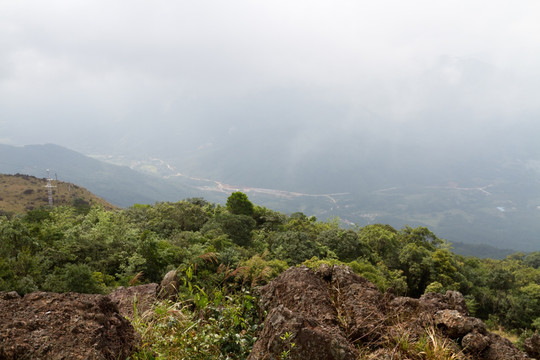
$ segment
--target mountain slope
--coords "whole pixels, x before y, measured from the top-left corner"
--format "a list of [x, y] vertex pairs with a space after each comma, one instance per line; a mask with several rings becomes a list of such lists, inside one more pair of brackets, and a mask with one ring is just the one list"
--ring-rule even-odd
[[40, 177], [46, 177], [46, 169], [51, 169], [51, 176], [55, 175], [61, 180], [81, 185], [113, 204], [121, 207], [130, 206], [136, 203], [152, 203], [163, 200], [177, 200], [194, 196], [200, 196], [199, 192], [179, 183], [172, 183], [154, 176], [142, 174], [127, 167], [108, 164], [57, 145], [30, 145], [22, 147], [18, 147], [0, 144], [0, 173], [12, 174], [19, 173]]
[[[0, 212], [10, 213], [9, 212], [18, 213], [49, 205], [48, 197], [47, 179], [39, 179], [33, 176], [17, 174], [13, 175], [0, 174]], [[117, 207], [89, 192], [85, 188], [69, 183], [57, 181], [52, 181], [52, 197], [54, 205], [71, 205], [77, 202], [100, 205], [109, 211]]]

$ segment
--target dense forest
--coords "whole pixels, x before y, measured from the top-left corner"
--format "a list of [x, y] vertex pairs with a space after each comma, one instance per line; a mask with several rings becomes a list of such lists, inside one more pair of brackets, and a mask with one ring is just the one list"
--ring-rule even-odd
[[178, 303], [163, 302], [150, 318], [136, 315], [132, 323], [142, 335], [145, 344], [135, 358], [146, 359], [173, 356], [191, 358], [245, 358], [255, 340], [264, 316], [258, 312], [256, 287], [268, 282], [288, 267], [302, 264], [315, 268], [321, 263], [346, 264], [385, 291], [391, 290], [396, 294], [417, 297], [427, 292], [461, 291], [472, 315], [483, 319], [490, 328], [524, 336], [540, 328], [540, 252], [514, 254], [503, 260], [481, 259], [453, 254], [450, 244], [424, 227], [396, 229], [388, 225], [380, 224], [344, 229], [337, 218], [322, 221], [299, 212], [288, 215], [255, 205], [240, 191], [229, 196], [225, 206], [210, 203], [199, 198], [145, 205], [110, 211], [98, 206], [66, 206], [36, 209], [20, 214], [10, 214], [0, 217], [0, 291], [17, 291], [20, 295], [35, 291], [106, 293], [117, 287], [160, 281], [169, 270], [178, 269], [183, 280]]

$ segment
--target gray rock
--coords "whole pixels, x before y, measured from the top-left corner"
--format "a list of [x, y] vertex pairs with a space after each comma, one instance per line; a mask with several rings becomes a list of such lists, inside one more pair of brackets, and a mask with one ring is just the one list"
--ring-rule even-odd
[[477, 355], [479, 354], [490, 345], [490, 341], [489, 337], [480, 333], [475, 331], [469, 333], [464, 336], [461, 342], [464, 352]]
[[449, 309], [437, 311], [434, 315], [434, 322], [437, 327], [443, 330], [446, 335], [453, 339], [461, 338], [474, 330], [481, 333], [485, 333], [485, 324], [479, 319], [462, 315], [458, 310], [447, 310]]
[[167, 299], [172, 301], [176, 300], [180, 283], [177, 270], [170, 270], [164, 277], [160, 284], [157, 288], [156, 293], [158, 299]]

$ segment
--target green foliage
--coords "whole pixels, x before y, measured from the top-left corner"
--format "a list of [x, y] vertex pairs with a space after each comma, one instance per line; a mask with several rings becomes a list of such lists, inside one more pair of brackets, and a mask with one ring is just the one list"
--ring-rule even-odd
[[536, 269], [540, 268], [540, 253], [538, 250], [537, 252], [533, 252], [527, 255], [524, 260], [524, 264], [533, 268]]
[[265, 284], [285, 270], [288, 266], [286, 262], [276, 259], [268, 261], [264, 259], [264, 253], [263, 256], [255, 255], [249, 259], [241, 263], [239, 268], [236, 270], [237, 274], [237, 277], [242, 284], [246, 284], [252, 287]]
[[[350, 266], [355, 272], [376, 284], [381, 291], [392, 289], [395, 294], [418, 297], [426, 292], [462, 291], [471, 312], [492, 326], [520, 332], [540, 329], [540, 253], [514, 254], [503, 260], [481, 259], [454, 255], [446, 243], [424, 227], [397, 230], [388, 225], [377, 224], [353, 229], [341, 229], [338, 218], [323, 223], [302, 213], [287, 215], [251, 204], [244, 193], [234, 193], [226, 207], [211, 204], [201, 199], [140, 205], [117, 211], [107, 211], [97, 206], [86, 208], [63, 207], [33, 210], [23, 215], [0, 216], [0, 291], [16, 291], [23, 294], [38, 290], [105, 293], [115, 287], [137, 281], [156, 282], [170, 269], [179, 269], [186, 280], [180, 292], [180, 300], [186, 307], [169, 308], [176, 316], [160, 312], [171, 304], [156, 309], [155, 319], [140, 319], [141, 325], [158, 332], [150, 336], [165, 336], [166, 332], [175, 329], [174, 340], [158, 338], [139, 354], [139, 358], [150, 358], [155, 350], [162, 359], [179, 353], [186, 358], [243, 358], [232, 353], [246, 354], [256, 331], [241, 324], [259, 325], [260, 319], [251, 305], [257, 300], [248, 293], [253, 287], [266, 284], [289, 266], [304, 264], [315, 269], [322, 264]], [[191, 349], [176, 349], [174, 341]]]
[[84, 199], [79, 197], [72, 200], [72, 206], [78, 214], [86, 214], [90, 211], [91, 207], [90, 203]]
[[213, 236], [218, 236], [222, 234], [227, 235], [236, 245], [247, 247], [251, 242], [251, 232], [254, 228], [256, 223], [254, 219], [245, 215], [238, 215], [226, 213], [223, 213], [216, 215], [203, 227], [202, 232], [206, 234], [213, 232]]
[[314, 239], [308, 234], [308, 233], [297, 231], [285, 231], [287, 232], [275, 233], [269, 240], [269, 250], [273, 258], [286, 261], [290, 265], [298, 264], [307, 259], [309, 259], [315, 256], [319, 257], [323, 251], [323, 249], [318, 247]]
[[43, 286], [45, 290], [55, 292], [68, 292], [91, 293], [104, 293], [106, 289], [100, 281], [101, 276], [98, 274], [94, 274], [89, 266], [85, 264], [66, 264], [61, 268], [57, 269], [47, 277]]
[[50, 210], [49, 208], [41, 207], [42, 208], [34, 209], [29, 211], [24, 215], [23, 220], [28, 223], [40, 223], [46, 220], [50, 219]]
[[256, 334], [260, 327], [260, 323], [255, 304], [255, 299], [247, 290], [225, 296], [218, 290], [212, 295], [213, 300], [207, 303], [205, 307], [196, 311], [191, 310], [187, 307], [182, 307], [180, 303], [171, 303], [165, 302], [155, 307], [151, 313], [141, 314], [136, 313], [133, 322], [136, 329], [142, 336], [142, 349], [131, 357], [135, 359], [243, 359], [247, 358], [256, 339]]
[[354, 260], [360, 258], [368, 258], [371, 252], [368, 246], [360, 241], [358, 234], [351, 230], [345, 230], [337, 228], [327, 230], [320, 232], [317, 238], [317, 241], [335, 253], [338, 258], [339, 259], [345, 262]]
[[241, 192], [233, 192], [228, 198], [226, 203], [226, 207], [229, 212], [233, 214], [238, 215], [253, 216], [254, 212], [254, 206], [248, 198], [247, 195]]
[[407, 285], [405, 279], [399, 270], [390, 270], [382, 263], [375, 265], [363, 259], [346, 263], [336, 259], [321, 259], [314, 257], [303, 262], [302, 265], [304, 265], [311, 269], [316, 270], [323, 264], [328, 266], [343, 265], [349, 266], [355, 273], [367, 279], [376, 285], [383, 292], [392, 287], [394, 293], [402, 295], [405, 295], [407, 290]]
[[444, 287], [440, 282], [436, 281], [434, 281], [427, 286], [425, 290], [425, 293], [443, 293], [444, 291]]
[[289, 359], [290, 354], [291, 350], [295, 347], [295, 343], [293, 341], [292, 343], [291, 334], [292, 333], [286, 332], [284, 334], [280, 336], [280, 340], [284, 343], [285, 348], [280, 355], [281, 360], [288, 359]]
[[164, 236], [169, 236], [175, 231], [199, 231], [208, 220], [209, 216], [202, 207], [187, 201], [181, 201], [174, 203], [158, 203], [153, 207], [148, 210], [149, 224], [149, 228], [153, 231]]
[[138, 273], [140, 270], [149, 281], [158, 282], [161, 280], [163, 269], [165, 264], [159, 251], [159, 243], [156, 234], [149, 231], [144, 231], [140, 236], [136, 252], [143, 259], [136, 270]]
[[398, 295], [406, 295], [408, 289], [406, 279], [401, 270], [395, 270], [389, 269], [382, 261], [375, 265], [365, 260], [357, 260], [359, 261], [354, 261], [347, 264], [349, 266], [357, 273], [377, 285], [381, 291], [385, 291], [390, 288], [392, 288], [393, 292]]
[[320, 259], [317, 257], [313, 257], [310, 259], [305, 261], [301, 263], [310, 269], [315, 270], [316, 270], [323, 265], [333, 266], [338, 265], [336, 266], [345, 265], [345, 263], [337, 259]]
[[369, 225], [362, 228], [358, 232], [360, 241], [368, 247], [371, 251], [371, 256], [379, 257], [382, 260], [390, 267], [397, 267], [398, 263], [398, 233], [395, 229], [387, 225], [376, 224], [374, 225]]
[[430, 251], [425, 247], [414, 242], [412, 242], [405, 245], [401, 250], [399, 254], [400, 269], [402, 270], [407, 279], [407, 285], [411, 295], [418, 298], [424, 291], [426, 287], [430, 282], [434, 271], [434, 263]]
[[258, 228], [267, 231], [278, 231], [283, 230], [284, 226], [287, 222], [287, 216], [281, 213], [262, 207], [256, 206], [254, 212], [253, 216], [256, 221]]

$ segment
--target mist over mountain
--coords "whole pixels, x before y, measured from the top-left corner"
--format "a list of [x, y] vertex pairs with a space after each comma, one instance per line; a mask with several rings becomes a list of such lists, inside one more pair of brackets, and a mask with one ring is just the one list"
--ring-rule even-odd
[[[127, 189], [138, 189], [126, 197], [145, 202], [202, 194], [220, 202], [226, 194], [218, 189], [251, 189], [255, 201], [286, 212], [303, 211], [323, 218], [337, 215], [349, 223], [387, 222], [399, 227], [405, 224], [425, 224], [449, 240], [508, 247], [510, 240], [516, 249], [537, 250], [540, 197], [538, 182], [540, 174], [540, 103], [540, 23], [536, 20], [540, 5], [531, 0], [510, 5], [506, 2], [459, 1], [451, 3], [401, 2], [392, 0], [369, 3], [312, 1], [259, 3], [241, 0], [224, 3], [169, 1], [151, 5], [138, 0], [127, 4], [98, 1], [35, 3], [24, 0], [0, 5], [0, 143], [15, 146], [50, 143], [127, 167], [121, 171], [131, 182]], [[127, 166], [152, 173], [140, 192], [134, 181], [139, 178]], [[107, 181], [96, 176], [97, 189], [114, 194]], [[82, 186], [88, 174], [99, 174], [101, 165], [80, 178]], [[283, 191], [279, 197], [260, 188]], [[129, 205], [129, 201], [116, 198], [118, 204]]]
[[[117, 205], [126, 207], [138, 203], [152, 204], [157, 201], [175, 201], [191, 197], [202, 197], [212, 202], [224, 203], [232, 191], [246, 192], [256, 204], [288, 213], [301, 212], [324, 220], [338, 216], [343, 226], [360, 226], [377, 223], [389, 224], [397, 228], [407, 226], [426, 226], [439, 236], [453, 243], [456, 252], [478, 256], [503, 257], [513, 251], [534, 251], [537, 247], [537, 235], [540, 230], [538, 219], [540, 208], [540, 188], [537, 163], [505, 160], [492, 163], [493, 169], [479, 169], [473, 174], [460, 174], [453, 171], [451, 180], [444, 179], [444, 164], [430, 166], [429, 170], [434, 172], [441, 171], [439, 185], [433, 185], [437, 177], [427, 177], [423, 182], [411, 181], [410, 172], [403, 169], [404, 178], [394, 177], [389, 178], [395, 186], [387, 187], [389, 179], [382, 177], [378, 183], [376, 176], [382, 176], [380, 172], [372, 173], [364, 186], [348, 192], [298, 192], [272, 187], [267, 188], [253, 186], [246, 181], [227, 183], [209, 178], [196, 178], [183, 174], [163, 160], [155, 158], [128, 162], [132, 168], [105, 163], [56, 145], [38, 145], [19, 147], [0, 145], [0, 173], [23, 173], [44, 177], [46, 165], [61, 180], [74, 182], [83, 185], [96, 194]], [[108, 162], [127, 162], [126, 158], [107, 157]], [[331, 166], [320, 159], [319, 166]], [[260, 167], [263, 175], [271, 172]], [[402, 170], [387, 168], [389, 172]]]

